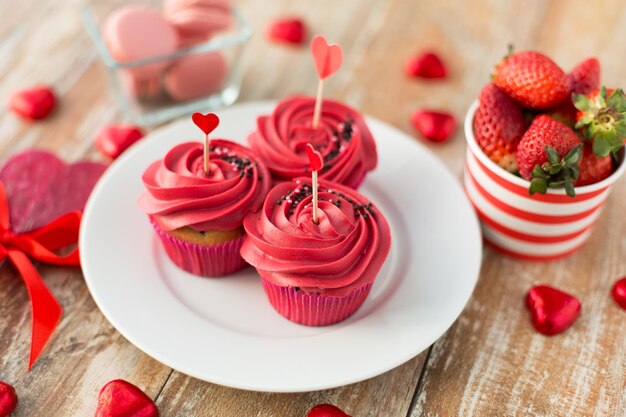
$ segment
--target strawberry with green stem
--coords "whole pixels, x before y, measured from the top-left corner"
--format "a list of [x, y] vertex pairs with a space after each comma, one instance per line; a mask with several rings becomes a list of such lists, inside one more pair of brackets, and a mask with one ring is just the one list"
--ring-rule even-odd
[[611, 153], [615, 155], [622, 147], [626, 138], [626, 98], [622, 89], [608, 90], [603, 86], [602, 89], [586, 95], [574, 95], [574, 104], [579, 111], [575, 128], [581, 130], [585, 139], [591, 141], [594, 154], [598, 157], [605, 157]]
[[560, 67], [549, 58], [540, 53], [532, 51], [523, 51], [508, 55], [495, 67], [493, 75], [493, 82], [506, 94], [524, 107], [537, 110], [549, 109], [561, 103], [568, 95], [569, 89], [566, 75]]
[[579, 175], [579, 165], [582, 155], [582, 143], [574, 131], [564, 124], [553, 119], [546, 115], [539, 115], [533, 121], [519, 143], [517, 149], [517, 156], [519, 172], [522, 177], [530, 181], [529, 194], [545, 193], [548, 188], [564, 188], [568, 196], [575, 196], [574, 183]]

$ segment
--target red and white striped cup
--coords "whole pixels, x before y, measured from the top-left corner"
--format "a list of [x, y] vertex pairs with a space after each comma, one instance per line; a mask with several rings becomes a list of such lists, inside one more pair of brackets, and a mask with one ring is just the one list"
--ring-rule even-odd
[[566, 256], [574, 252], [584, 244], [591, 234], [593, 225], [598, 217], [614, 183], [619, 179], [624, 172], [626, 165], [622, 159], [618, 168], [611, 176], [600, 182], [588, 186], [576, 187], [576, 197], [568, 197], [563, 189], [548, 189], [546, 194], [528, 195], [529, 181], [509, 173], [488, 158], [483, 152], [475, 140], [473, 132], [473, 118], [479, 103], [475, 101], [467, 112], [464, 125], [465, 134], [468, 145], [464, 184], [466, 192], [480, 219], [485, 242], [501, 252], [514, 257], [530, 260], [548, 261]]

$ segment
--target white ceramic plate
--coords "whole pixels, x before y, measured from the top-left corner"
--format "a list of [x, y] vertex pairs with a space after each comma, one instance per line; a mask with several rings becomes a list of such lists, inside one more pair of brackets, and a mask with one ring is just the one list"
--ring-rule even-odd
[[[479, 273], [482, 246], [478, 223], [458, 181], [449, 173], [441, 162], [411, 138], [382, 122], [368, 117], [368, 123], [377, 141], [379, 164], [359, 189], [386, 215], [392, 230], [392, 249], [365, 303], [356, 314], [344, 322], [329, 327], [311, 328], [291, 323], [275, 312], [267, 301], [257, 274], [252, 267], [224, 279], [204, 279], [183, 272], [170, 262], [136, 201], [143, 189], [140, 176], [149, 163], [162, 157], [173, 145], [186, 140], [201, 139], [201, 135], [190, 119], [176, 122], [153, 132], [114, 162], [95, 187], [85, 210], [80, 236], [82, 267], [87, 284], [99, 308], [121, 334], [144, 352], [170, 367], [199, 379], [241, 389], [278, 392], [299, 392], [331, 388], [370, 378], [396, 367], [420, 353], [440, 337], [459, 315], [471, 295]], [[273, 110], [274, 102], [244, 103], [220, 112], [221, 123], [214, 135], [242, 142], [255, 127], [256, 116]]]

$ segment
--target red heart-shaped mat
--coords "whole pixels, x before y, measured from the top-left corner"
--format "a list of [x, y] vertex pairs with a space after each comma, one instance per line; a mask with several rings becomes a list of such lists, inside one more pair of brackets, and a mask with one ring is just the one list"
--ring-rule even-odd
[[83, 161], [68, 165], [53, 154], [47, 151], [29, 150], [17, 154], [10, 158], [0, 170], [0, 180], [4, 184], [9, 204], [11, 227], [14, 232], [21, 233], [36, 229], [45, 225], [57, 217], [72, 211], [82, 211], [94, 185], [106, 168], [104, 164], [93, 162]]

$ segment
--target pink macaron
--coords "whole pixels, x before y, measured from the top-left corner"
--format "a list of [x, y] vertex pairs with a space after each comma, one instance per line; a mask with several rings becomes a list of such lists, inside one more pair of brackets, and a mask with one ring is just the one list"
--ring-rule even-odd
[[180, 59], [169, 68], [165, 76], [164, 83], [166, 89], [169, 94], [174, 100], [181, 101], [190, 100], [202, 97], [208, 96], [221, 90], [226, 80], [227, 72], [227, 63], [225, 58], [222, 53], [216, 52], [206, 53], [188, 56]]
[[155, 74], [150, 76], [139, 76], [126, 70], [122, 70], [120, 74], [122, 85], [127, 94], [139, 100], [145, 101], [158, 100], [163, 96], [163, 91], [161, 85], [162, 73]]
[[[164, 55], [174, 52], [179, 47], [179, 38], [177, 30], [165, 19], [159, 11], [144, 6], [124, 6], [111, 13], [104, 24], [103, 36], [113, 58], [121, 62], [129, 62]], [[170, 62], [164, 61], [144, 65], [140, 67], [129, 69], [133, 74], [140, 76], [152, 76], [168, 66]]]
[[187, 46], [207, 40], [215, 33], [228, 28], [232, 23], [231, 0], [165, 0], [163, 13], [167, 20], [178, 30], [181, 41], [181, 45]]

